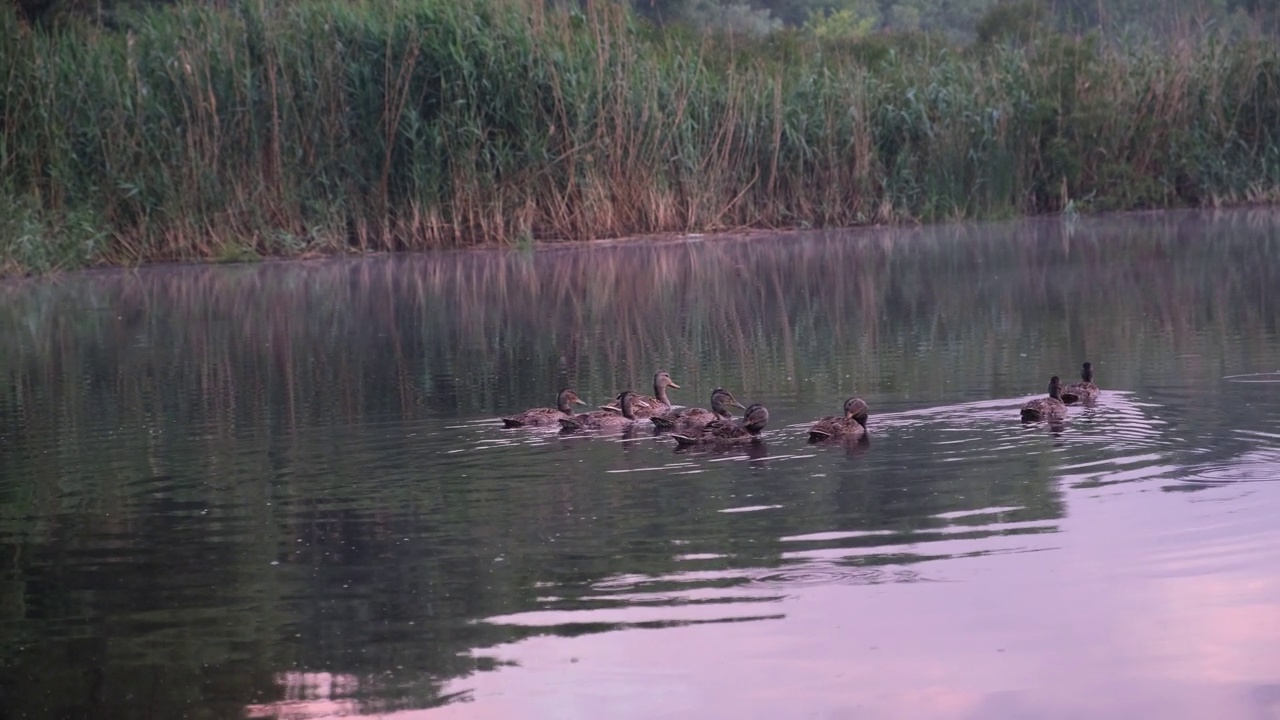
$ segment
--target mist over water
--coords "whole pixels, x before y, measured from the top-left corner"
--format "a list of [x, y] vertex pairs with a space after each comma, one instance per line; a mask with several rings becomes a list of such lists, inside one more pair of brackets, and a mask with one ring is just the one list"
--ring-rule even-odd
[[[218, 267], [156, 267], [0, 283], [0, 704], [13, 717], [324, 717], [336, 715], [499, 717], [1268, 717], [1280, 711], [1280, 531], [1274, 520], [1280, 501], [1280, 212], [1259, 209], [1212, 213], [1159, 213], [988, 224], [623, 242]], [[625, 434], [503, 429], [499, 417], [553, 402], [557, 389], [573, 386], [592, 408], [627, 388], [648, 394], [655, 370], [670, 371], [677, 405], [705, 407], [716, 386], [771, 412], [760, 444], [746, 450], [683, 451], [645, 425]], [[1056, 427], [1018, 422], [1018, 408], [1056, 375], [1073, 382], [1089, 359], [1103, 395]], [[806, 428], [856, 394], [870, 405], [870, 442], [809, 445]]]

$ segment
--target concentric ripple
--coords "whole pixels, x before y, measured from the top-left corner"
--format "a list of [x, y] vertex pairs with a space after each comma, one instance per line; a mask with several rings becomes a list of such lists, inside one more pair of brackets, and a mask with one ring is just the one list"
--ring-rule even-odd
[[1212, 464], [1193, 469], [1192, 473], [1183, 479], [1188, 482], [1208, 484], [1220, 484], [1280, 481], [1280, 449], [1261, 449], [1242, 454], [1233, 462]]

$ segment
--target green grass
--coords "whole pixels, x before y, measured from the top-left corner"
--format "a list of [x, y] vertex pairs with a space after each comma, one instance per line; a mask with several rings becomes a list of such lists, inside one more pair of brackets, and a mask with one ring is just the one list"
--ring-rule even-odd
[[41, 33], [0, 12], [0, 66], [5, 74], [0, 119], [0, 273], [43, 272], [83, 265], [439, 247], [750, 227], [804, 227], [994, 217], [1060, 211], [1165, 207], [1275, 200], [1280, 182], [1280, 49], [1263, 39], [1225, 42], [1209, 37], [1118, 50], [1089, 39], [1044, 34], [1028, 45], [958, 48], [924, 36], [824, 43], [794, 31], [755, 41], [652, 30], [615, 5], [596, 2], [586, 14], [547, 10], [515, 0], [311, 0], [283, 5], [249, 0], [223, 8], [178, 6], [123, 18], [115, 30], [72, 24]]

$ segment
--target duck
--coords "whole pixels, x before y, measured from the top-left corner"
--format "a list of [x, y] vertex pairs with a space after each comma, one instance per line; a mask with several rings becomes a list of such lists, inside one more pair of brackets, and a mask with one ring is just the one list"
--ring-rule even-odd
[[[667, 391], [668, 387], [678, 389], [682, 387], [675, 383], [667, 371], [659, 370], [654, 376], [653, 384], [654, 390], [654, 396], [633, 394], [633, 410], [638, 418], [647, 418], [657, 414], [662, 414], [670, 411], [672, 407]], [[615, 402], [600, 407], [600, 409], [617, 413], [619, 409]]]
[[809, 430], [809, 442], [818, 442], [837, 437], [853, 439], [861, 439], [867, 436], [866, 422], [868, 413], [866, 402], [860, 398], [850, 396], [843, 405], [844, 416], [828, 416], [817, 421]]
[[679, 447], [699, 445], [709, 445], [717, 447], [729, 447], [749, 445], [760, 441], [759, 434], [766, 425], [769, 415], [768, 410], [762, 405], [757, 403], [747, 407], [743, 417], [737, 421], [727, 420], [715, 420], [705, 425], [698, 431], [685, 434], [677, 433], [671, 434]]
[[659, 415], [653, 415], [649, 418], [658, 431], [671, 430], [684, 434], [689, 434], [699, 431], [710, 422], [717, 420], [731, 420], [732, 416], [725, 406], [732, 406], [741, 409], [746, 409], [730, 392], [723, 388], [717, 388], [711, 393], [710, 410], [699, 408], [690, 408], [678, 411], [672, 411]]
[[1021, 409], [1021, 419], [1025, 422], [1031, 422], [1043, 420], [1052, 421], [1062, 420], [1066, 415], [1067, 409], [1061, 398], [1061, 383], [1058, 376], [1052, 376], [1048, 388], [1048, 397], [1034, 399], [1026, 403]]
[[1093, 403], [1097, 398], [1100, 392], [1097, 385], [1093, 383], [1093, 370], [1090, 362], [1083, 362], [1081, 375], [1082, 381], [1064, 387], [1061, 392], [1061, 399], [1063, 403], [1068, 405], [1078, 403]]
[[572, 431], [584, 429], [624, 429], [630, 427], [637, 419], [634, 412], [636, 394], [628, 389], [618, 395], [615, 400], [621, 412], [610, 410], [599, 410], [558, 419], [563, 431]]
[[564, 388], [559, 391], [556, 402], [556, 407], [544, 407], [532, 408], [513, 416], [501, 418], [505, 428], [528, 427], [538, 427], [554, 425], [559, 419], [571, 416], [573, 412], [572, 405], [587, 405], [585, 401], [581, 400], [574, 389]]

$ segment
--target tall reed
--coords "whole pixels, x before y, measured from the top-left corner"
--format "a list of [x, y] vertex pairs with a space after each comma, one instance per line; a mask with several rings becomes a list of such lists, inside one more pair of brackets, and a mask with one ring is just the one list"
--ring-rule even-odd
[[748, 227], [829, 226], [891, 221], [997, 217], [1084, 207], [1112, 209], [1275, 200], [1280, 182], [1280, 50], [1267, 42], [1189, 39], [1173, 47], [1117, 48], [1051, 34], [1026, 47], [955, 48], [913, 38], [842, 45], [784, 32], [760, 41], [652, 31], [616, 3], [590, 3], [584, 12], [551, 10], [519, 0], [307, 0], [289, 5], [247, 0], [227, 7], [176, 6], [124, 19], [124, 30], [77, 27], [38, 33], [0, 12], [0, 67], [5, 77], [0, 120], [0, 272], [41, 271], [84, 264], [359, 250], [390, 250]]

